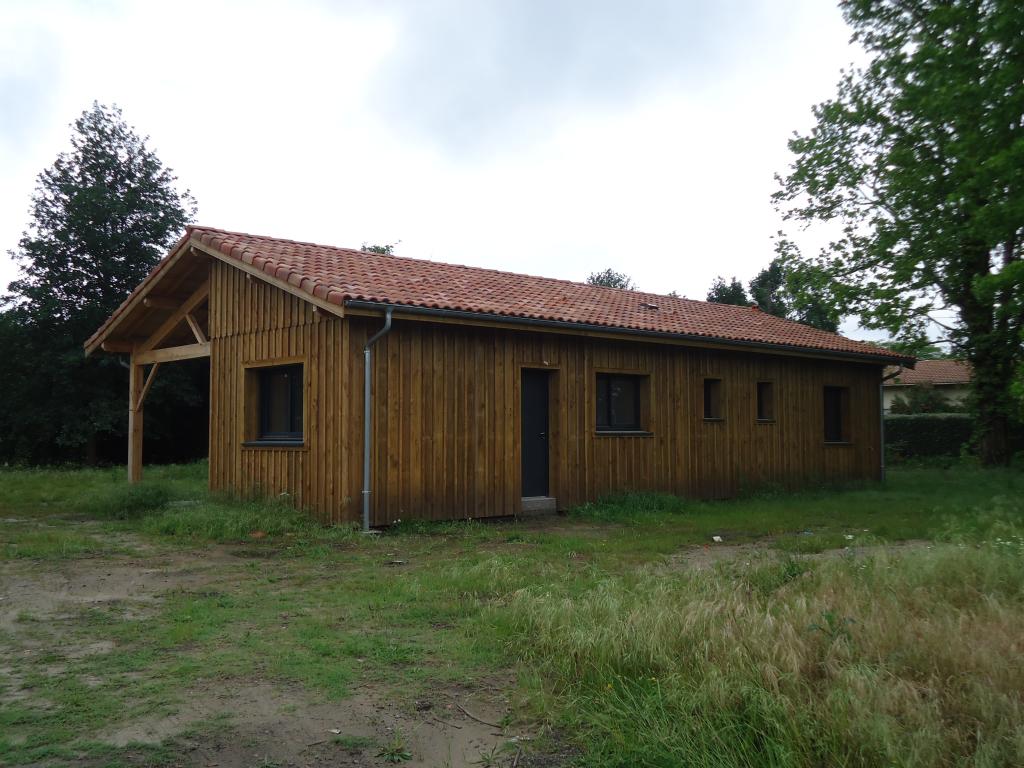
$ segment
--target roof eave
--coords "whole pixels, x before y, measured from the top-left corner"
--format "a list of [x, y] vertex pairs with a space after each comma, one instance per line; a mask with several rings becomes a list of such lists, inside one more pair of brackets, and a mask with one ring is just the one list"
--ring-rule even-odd
[[387, 302], [350, 299], [345, 301], [345, 306], [355, 309], [383, 310], [390, 307], [403, 313], [459, 319], [485, 324], [498, 322], [531, 327], [544, 327], [587, 332], [606, 333], [702, 343], [711, 343], [740, 348], [822, 357], [848, 359], [883, 365], [908, 365], [912, 367], [916, 359], [899, 356], [887, 356], [836, 350], [827, 350], [811, 347], [731, 339], [719, 337], [658, 331], [519, 316], [446, 309]]
[[186, 232], [169, 252], [103, 323], [83, 344], [86, 358], [101, 348], [103, 344], [116, 331], [118, 327], [146, 297], [158, 281], [190, 246], [190, 229]]

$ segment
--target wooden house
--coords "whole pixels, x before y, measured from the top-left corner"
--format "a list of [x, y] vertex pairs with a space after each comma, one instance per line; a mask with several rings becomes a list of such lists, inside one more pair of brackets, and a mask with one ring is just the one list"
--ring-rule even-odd
[[325, 522], [385, 525], [400, 519], [444, 519], [514, 515], [536, 509], [562, 509], [622, 490], [652, 490], [705, 498], [725, 497], [764, 484], [792, 487], [814, 482], [872, 480], [882, 472], [880, 387], [884, 365], [914, 363], [889, 351], [772, 316], [751, 307], [739, 307], [216, 230], [194, 226], [85, 345], [87, 351], [131, 355], [129, 477], [136, 481], [142, 472], [144, 400], [160, 365], [195, 357], [210, 357], [209, 485], [216, 491], [286, 494]]

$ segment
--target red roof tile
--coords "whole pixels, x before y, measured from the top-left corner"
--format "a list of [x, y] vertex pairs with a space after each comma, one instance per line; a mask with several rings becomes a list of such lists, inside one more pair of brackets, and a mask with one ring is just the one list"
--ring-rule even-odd
[[[936, 385], [966, 385], [970, 383], [972, 376], [972, 369], [969, 363], [959, 360], [920, 360], [916, 364], [914, 369], [906, 369], [899, 371], [898, 376], [885, 383], [889, 386], [931, 384]], [[898, 368], [887, 369], [886, 373], [897, 372]]]
[[[354, 250], [238, 233], [197, 226], [189, 227], [187, 235], [229, 259], [236, 259], [287, 282], [320, 299], [338, 305], [361, 301], [468, 312], [495, 317], [524, 318], [627, 330], [854, 355], [891, 361], [900, 358], [889, 350], [776, 317], [753, 308], [732, 306], [459, 265], [370, 253]], [[127, 300], [85, 346], [94, 343], [127, 304]], [[161, 270], [159, 265], [136, 293]]]

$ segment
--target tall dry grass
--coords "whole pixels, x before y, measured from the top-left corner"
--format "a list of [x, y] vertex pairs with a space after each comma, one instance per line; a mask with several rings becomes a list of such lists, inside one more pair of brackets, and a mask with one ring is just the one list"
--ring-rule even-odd
[[589, 765], [640, 766], [811, 765], [992, 766], [1024, 765], [1024, 540], [1004, 529], [998, 540], [976, 545], [946, 544], [896, 555], [812, 560], [785, 559], [733, 564], [710, 571], [670, 572], [651, 570], [629, 577], [606, 578], [580, 597], [532, 589], [518, 590], [505, 608], [511, 617], [513, 651], [529, 659], [546, 692], [537, 703], [583, 739]]

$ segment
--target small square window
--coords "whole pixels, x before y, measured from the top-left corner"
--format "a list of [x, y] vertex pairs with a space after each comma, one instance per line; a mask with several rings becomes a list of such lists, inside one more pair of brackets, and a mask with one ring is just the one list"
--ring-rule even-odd
[[614, 374], [599, 373], [596, 377], [596, 430], [601, 431], [639, 431], [643, 430], [642, 419], [642, 398], [646, 376], [638, 375]]
[[849, 389], [845, 387], [825, 386], [823, 392], [824, 416], [824, 439], [826, 443], [841, 443], [850, 442], [849, 425]]
[[774, 421], [775, 417], [774, 388], [774, 383], [769, 381], [761, 381], [756, 383], [756, 419], [759, 421]]
[[705, 378], [703, 382], [703, 418], [707, 420], [718, 420], [723, 418], [722, 389], [722, 380], [717, 378]]
[[303, 366], [299, 364], [261, 368], [257, 369], [259, 400], [259, 423], [257, 439], [263, 441], [301, 442], [303, 437]]

